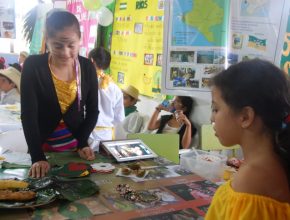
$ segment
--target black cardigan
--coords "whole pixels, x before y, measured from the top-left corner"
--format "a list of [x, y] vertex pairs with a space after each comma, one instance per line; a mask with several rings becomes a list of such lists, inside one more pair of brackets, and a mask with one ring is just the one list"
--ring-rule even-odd
[[[160, 125], [156, 133], [162, 133], [165, 126], [168, 122], [173, 116], [174, 115], [162, 115], [160, 121]], [[183, 125], [182, 126], [178, 133], [179, 135], [179, 147], [180, 149], [184, 148], [182, 146], [182, 139], [185, 132], [186, 127], [187, 126]], [[190, 120], [191, 126], [191, 131], [192, 129], [191, 137], [192, 137], [196, 134], [197, 130], [191, 121]]]
[[75, 99], [64, 115], [62, 115], [48, 63], [48, 54], [41, 55], [35, 55], [29, 56], [26, 60], [22, 71], [21, 82], [21, 116], [22, 124], [30, 155], [31, 155], [32, 163], [42, 160], [46, 160], [44, 153], [42, 149], [42, 145], [57, 126], [62, 118], [74, 136], [78, 141], [78, 148], [82, 148], [88, 146], [87, 139], [94, 128], [99, 114], [98, 107], [98, 86], [95, 68], [89, 60], [80, 56], [78, 57], [81, 71], [81, 89], [82, 95], [81, 106], [81, 110], [78, 109], [78, 98]]

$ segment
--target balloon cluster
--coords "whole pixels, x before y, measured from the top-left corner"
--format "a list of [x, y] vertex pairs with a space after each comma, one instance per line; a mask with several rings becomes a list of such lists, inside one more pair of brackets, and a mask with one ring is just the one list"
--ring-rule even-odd
[[83, 4], [86, 9], [90, 11], [97, 11], [97, 13], [98, 23], [102, 26], [109, 26], [113, 21], [113, 13], [105, 6], [107, 6], [113, 2], [115, 1], [113, 0], [83, 0]]

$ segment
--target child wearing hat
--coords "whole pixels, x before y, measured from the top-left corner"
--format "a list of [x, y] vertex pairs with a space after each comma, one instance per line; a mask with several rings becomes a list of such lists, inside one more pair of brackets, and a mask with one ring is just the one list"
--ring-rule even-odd
[[24, 62], [29, 55], [28, 52], [24, 51], [21, 51], [19, 55], [18, 61], [21, 67], [23, 67]]
[[21, 74], [18, 70], [13, 67], [8, 67], [7, 69], [1, 70], [0, 71], [0, 85], [1, 95], [0, 104], [14, 104], [18, 102], [20, 102], [20, 80]]
[[125, 114], [125, 119], [122, 123], [117, 126], [116, 131], [116, 136], [119, 140], [120, 139], [126, 138], [127, 134], [132, 133], [138, 133], [141, 131], [143, 124], [143, 118], [139, 113], [137, 110], [137, 106], [136, 105], [137, 101], [140, 101], [139, 96], [139, 90], [134, 87], [134, 86], [130, 85], [123, 89], [122, 88], [124, 102]]

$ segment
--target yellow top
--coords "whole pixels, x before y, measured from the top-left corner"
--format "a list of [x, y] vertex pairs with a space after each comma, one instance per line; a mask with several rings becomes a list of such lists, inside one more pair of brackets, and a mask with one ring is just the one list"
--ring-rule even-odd
[[77, 91], [76, 79], [70, 82], [67, 82], [57, 79], [53, 72], [52, 71], [52, 76], [56, 91], [59, 103], [61, 108], [61, 112], [64, 113], [65, 113], [71, 104], [72, 104], [76, 97]]
[[204, 220], [275, 220], [290, 219], [290, 204], [280, 202], [268, 197], [246, 193], [236, 192], [232, 189], [230, 180], [227, 183], [219, 187], [214, 196], [210, 207]]

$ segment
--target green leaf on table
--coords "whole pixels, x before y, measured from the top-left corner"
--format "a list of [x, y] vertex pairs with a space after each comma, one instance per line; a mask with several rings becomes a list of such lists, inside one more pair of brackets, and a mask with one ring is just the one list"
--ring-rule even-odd
[[55, 188], [60, 194], [63, 198], [69, 200], [69, 201], [73, 201], [92, 196], [98, 193], [99, 191], [99, 187], [92, 181], [88, 179], [81, 179], [83, 180], [66, 181], [68, 180], [63, 181], [59, 181], [55, 182]]

